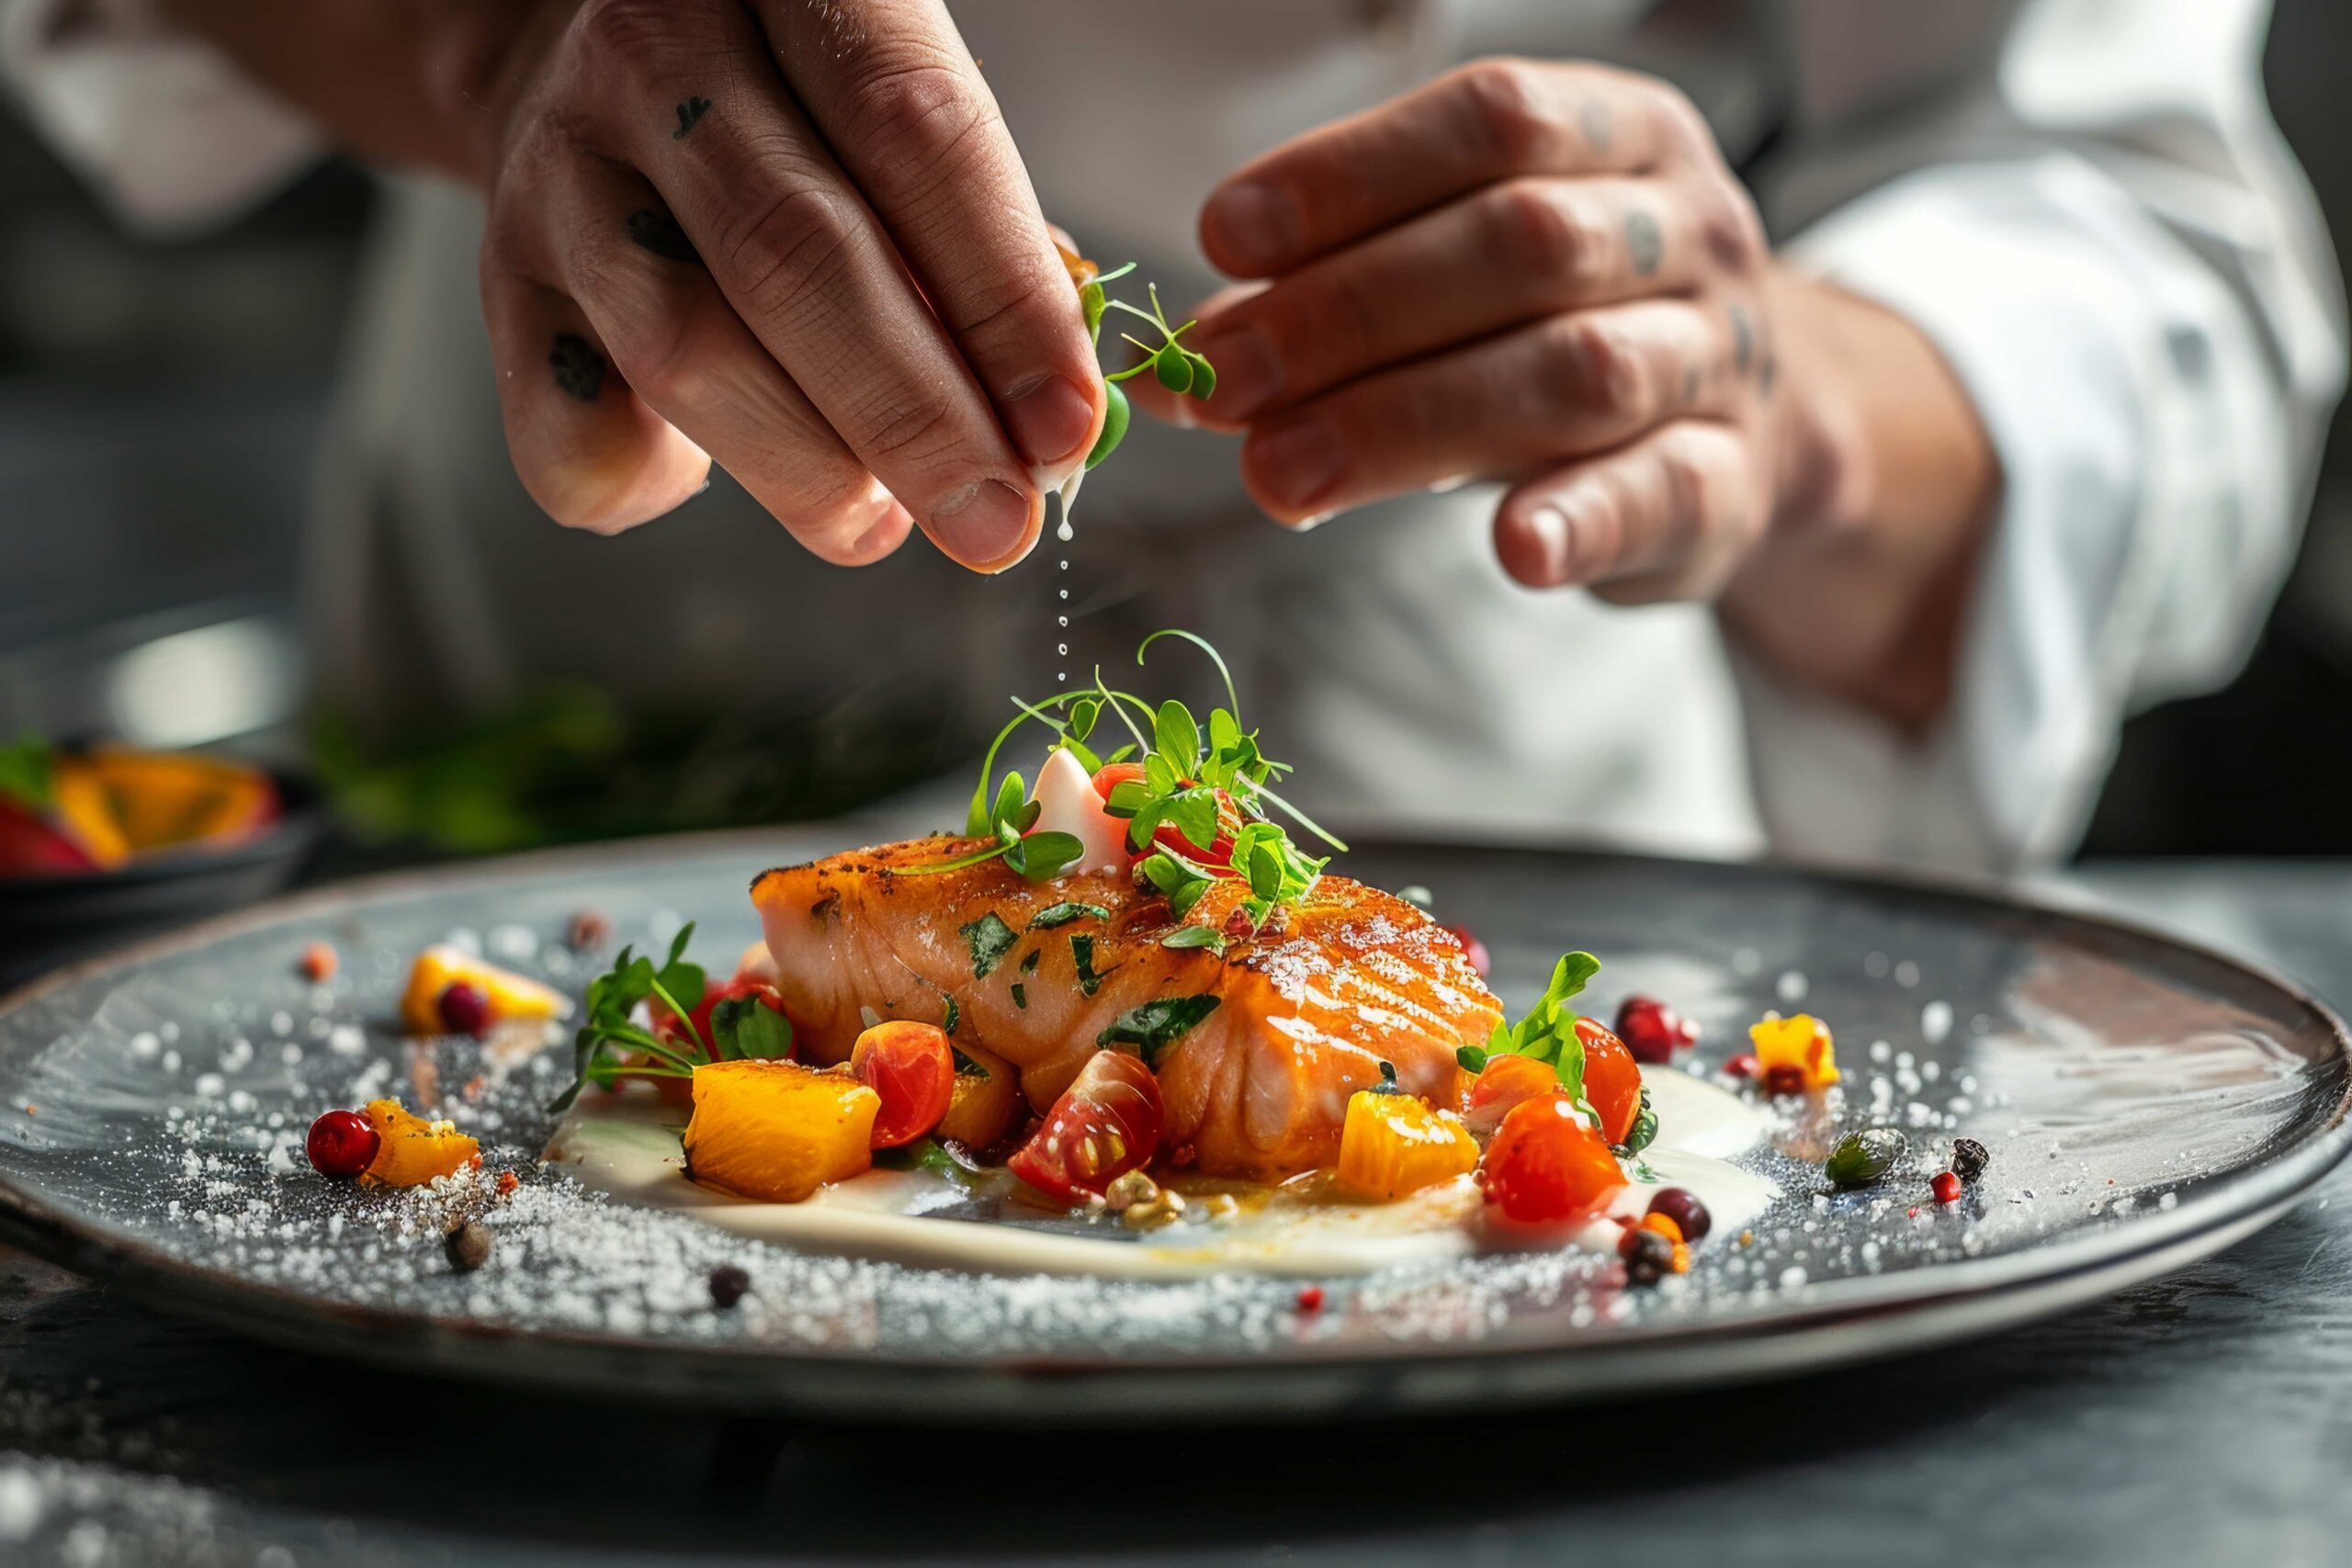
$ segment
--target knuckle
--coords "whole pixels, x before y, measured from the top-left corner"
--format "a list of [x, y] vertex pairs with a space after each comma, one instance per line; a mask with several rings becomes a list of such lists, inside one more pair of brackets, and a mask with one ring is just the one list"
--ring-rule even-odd
[[1464, 106], [1470, 131], [1480, 139], [1498, 163], [1509, 167], [1523, 167], [1538, 160], [1559, 133], [1538, 65], [1512, 59], [1488, 59], [1469, 63], [1457, 71], [1453, 83]]
[[1723, 267], [1740, 273], [1753, 272], [1762, 265], [1770, 252], [1758, 216], [1753, 203], [1736, 186], [1719, 184], [1699, 203], [1698, 228], [1707, 253]]
[[878, 401], [859, 412], [854, 445], [866, 457], [886, 460], [900, 458], [919, 466], [934, 457], [952, 438], [953, 414], [944, 400], [925, 397], [910, 400], [894, 399]]
[[1659, 442], [1654, 453], [1654, 468], [1661, 509], [1679, 535], [1696, 534], [1721, 513], [1725, 478], [1715, 466], [1705, 459], [1690, 440], [1670, 438]]
[[780, 313], [790, 315], [805, 301], [823, 297], [848, 266], [857, 221], [845, 198], [815, 185], [796, 185], [775, 192], [768, 200], [752, 206], [721, 234], [718, 251], [729, 274], [748, 297]]
[[938, 176], [951, 171], [978, 133], [994, 121], [993, 105], [951, 65], [936, 59], [894, 64], [869, 72], [852, 93], [852, 134]]
[[1629, 347], [1617, 332], [1589, 316], [1566, 318], [1560, 330], [1561, 352], [1551, 356], [1556, 374], [1555, 395], [1563, 401], [1613, 412], [1637, 408], [1643, 394], [1642, 366], [1638, 355]]
[[1495, 250], [1539, 276], [1560, 278], [1577, 286], [1595, 281], [1601, 268], [1600, 238], [1587, 219], [1548, 182], [1517, 179], [1493, 187], [1488, 202]]
[[603, 62], [628, 67], [648, 58], [660, 46], [675, 37], [677, 29], [675, 9], [669, 0], [585, 0], [575, 15], [572, 34], [576, 48]]

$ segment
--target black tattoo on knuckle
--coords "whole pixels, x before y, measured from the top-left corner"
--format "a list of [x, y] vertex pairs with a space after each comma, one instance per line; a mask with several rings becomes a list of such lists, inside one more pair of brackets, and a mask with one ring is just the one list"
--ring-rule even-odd
[[698, 264], [698, 251], [672, 215], [656, 209], [638, 209], [628, 214], [625, 221], [628, 238], [641, 249], [669, 260]]
[[1636, 209], [1628, 212], [1624, 220], [1625, 240], [1629, 259], [1636, 276], [1643, 277], [1654, 276], [1661, 266], [1664, 243], [1660, 227], [1655, 217], [1645, 210]]
[[599, 398], [606, 370], [606, 361], [583, 335], [568, 332], [555, 333], [548, 358], [558, 388], [579, 401], [593, 402]]
[[711, 100], [695, 96], [691, 96], [674, 107], [678, 124], [673, 132], [673, 140], [683, 140], [712, 107]]

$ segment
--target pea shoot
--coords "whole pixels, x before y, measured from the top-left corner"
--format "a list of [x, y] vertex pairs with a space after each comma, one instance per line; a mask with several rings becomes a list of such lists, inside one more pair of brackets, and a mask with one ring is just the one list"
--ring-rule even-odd
[[1133, 262], [1093, 276], [1080, 286], [1080, 302], [1090, 336], [1099, 348], [1102, 324], [1107, 311], [1114, 310], [1150, 323], [1160, 338], [1157, 344], [1124, 332], [1119, 335], [1145, 355], [1136, 364], [1105, 376], [1107, 399], [1104, 426], [1086, 461], [1088, 470], [1097, 466], [1121, 444], [1131, 423], [1131, 406], [1120, 384], [1150, 371], [1164, 389], [1206, 400], [1214, 394], [1217, 374], [1209, 360], [1179, 340], [1198, 322], [1193, 318], [1171, 327], [1153, 285], [1148, 285], [1148, 311], [1109, 296], [1103, 286], [1136, 270]]

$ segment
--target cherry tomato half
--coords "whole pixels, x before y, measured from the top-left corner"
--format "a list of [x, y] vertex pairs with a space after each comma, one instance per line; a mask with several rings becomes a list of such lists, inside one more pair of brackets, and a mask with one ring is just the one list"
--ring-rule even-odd
[[[1229, 868], [1234, 839], [1243, 821], [1238, 807], [1226, 791], [1217, 790], [1218, 828], [1211, 845], [1205, 850], [1193, 844], [1177, 827], [1164, 822], [1155, 829], [1151, 846], [1170, 851], [1205, 867]], [[1142, 781], [1146, 773], [1140, 764], [1122, 762], [1104, 765], [1092, 778], [1095, 789], [1107, 804], [1113, 790], [1121, 783]], [[1130, 849], [1130, 860], [1138, 860], [1151, 851]]]
[[1560, 1093], [1521, 1102], [1504, 1119], [1482, 1162], [1487, 1195], [1507, 1219], [1522, 1224], [1553, 1224], [1584, 1218], [1599, 1211], [1625, 1179], [1605, 1140], [1588, 1124], [1566, 1094]]
[[865, 1029], [856, 1039], [850, 1059], [852, 1072], [880, 1097], [881, 1104], [872, 1129], [870, 1145], [876, 1149], [909, 1144], [933, 1131], [945, 1115], [952, 1101], [956, 1080], [954, 1055], [945, 1032], [937, 1025], [910, 1021], [888, 1021]]
[[1562, 1087], [1555, 1069], [1548, 1064], [1522, 1055], [1501, 1054], [1491, 1056], [1464, 1093], [1463, 1111], [1465, 1123], [1475, 1134], [1484, 1138], [1494, 1134], [1510, 1111], [1528, 1100], [1557, 1093]]
[[1095, 1055], [1047, 1113], [1037, 1132], [1006, 1162], [1014, 1174], [1046, 1195], [1066, 1204], [1080, 1201], [1087, 1193], [1101, 1194], [1116, 1177], [1148, 1165], [1157, 1151], [1164, 1119], [1163, 1103], [1153, 1074], [1136, 1056], [1105, 1048]]
[[1589, 1017], [1578, 1017], [1574, 1028], [1584, 1047], [1584, 1088], [1586, 1100], [1600, 1118], [1601, 1131], [1609, 1144], [1623, 1145], [1630, 1134], [1638, 1111], [1642, 1082], [1639, 1066], [1623, 1042], [1605, 1025]]

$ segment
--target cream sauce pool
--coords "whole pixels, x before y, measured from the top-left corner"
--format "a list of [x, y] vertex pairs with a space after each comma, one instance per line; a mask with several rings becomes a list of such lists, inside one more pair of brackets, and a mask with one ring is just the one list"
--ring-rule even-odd
[[[1232, 1271], [1302, 1277], [1336, 1277], [1466, 1256], [1482, 1248], [1476, 1227], [1480, 1196], [1466, 1175], [1388, 1204], [1296, 1196], [1283, 1188], [1228, 1219], [1201, 1219], [1208, 1205], [1195, 1202], [1185, 1218], [1136, 1237], [1107, 1213], [1083, 1223], [1102, 1235], [929, 1216], [964, 1207], [970, 1195], [956, 1179], [922, 1171], [874, 1170], [795, 1204], [753, 1201], [703, 1189], [684, 1178], [680, 1136], [684, 1115], [650, 1092], [583, 1097], [550, 1143], [547, 1158], [571, 1167], [582, 1184], [632, 1204], [676, 1210], [727, 1231], [798, 1249], [988, 1272], [1180, 1279]], [[1641, 1214], [1659, 1185], [1685, 1187], [1707, 1204], [1717, 1235], [1735, 1234], [1776, 1196], [1775, 1185], [1730, 1161], [1762, 1140], [1769, 1123], [1758, 1108], [1735, 1095], [1675, 1069], [1643, 1069], [1660, 1129], [1608, 1212], [1565, 1238], [1568, 1246], [1612, 1249], [1621, 1232], [1613, 1218]]]

